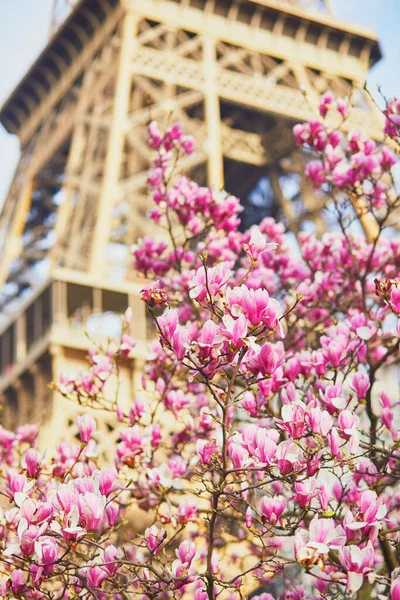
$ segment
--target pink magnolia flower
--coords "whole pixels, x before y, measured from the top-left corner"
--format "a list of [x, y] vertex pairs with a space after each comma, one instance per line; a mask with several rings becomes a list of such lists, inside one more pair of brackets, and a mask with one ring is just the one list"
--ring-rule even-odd
[[195, 148], [195, 140], [193, 136], [189, 135], [184, 135], [186, 136], [183, 136], [181, 141], [181, 145], [186, 154], [190, 155], [194, 152]]
[[250, 371], [256, 375], [272, 375], [283, 362], [284, 358], [284, 351], [283, 344], [280, 342], [274, 345], [270, 344], [266, 342], [259, 351], [249, 351], [247, 358], [247, 363]]
[[56, 522], [53, 526], [53, 529], [56, 530], [61, 529], [61, 533], [63, 537], [66, 541], [74, 541], [84, 536], [87, 532], [83, 527], [79, 526], [80, 516], [78, 508], [76, 505], [73, 505], [70, 511], [66, 516], [64, 523], [64, 527], [60, 528]]
[[226, 292], [226, 299], [232, 315], [238, 317], [243, 314], [251, 326], [256, 327], [262, 324], [266, 325], [268, 329], [273, 330], [279, 326], [279, 322], [280, 306], [278, 301], [270, 297], [267, 290], [260, 288], [255, 290], [251, 289], [244, 285], [234, 288], [228, 288]]
[[159, 129], [158, 124], [156, 121], [152, 121], [147, 127], [148, 139], [147, 141], [152, 148], [158, 148], [161, 144], [163, 137]]
[[275, 525], [280, 519], [287, 505], [287, 500], [282, 496], [277, 496], [269, 497], [265, 496], [262, 498], [260, 506], [260, 511], [262, 515], [271, 525]]
[[154, 525], [150, 526], [152, 527], [146, 529], [144, 535], [144, 539], [146, 544], [150, 551], [156, 554], [159, 552], [162, 543], [166, 535], [164, 528], [160, 530]]
[[81, 440], [83, 443], [87, 443], [90, 439], [93, 433], [96, 428], [96, 422], [91, 415], [86, 414], [78, 417], [76, 422]]
[[318, 407], [308, 409], [306, 414], [306, 418], [310, 426], [313, 433], [321, 436], [325, 439], [331, 430], [333, 425], [333, 421], [328, 411], [322, 410]]
[[115, 502], [110, 502], [106, 505], [105, 510], [105, 512], [109, 526], [112, 527], [116, 524], [120, 513], [120, 509], [119, 505]]
[[257, 415], [257, 402], [254, 393], [248, 390], [243, 394], [243, 399], [241, 403], [242, 408], [243, 408], [248, 412], [250, 416], [254, 416], [253, 417]]
[[354, 375], [352, 383], [352, 387], [356, 393], [359, 400], [364, 399], [368, 390], [370, 386], [370, 383], [368, 375], [364, 373], [359, 372]]
[[218, 449], [217, 444], [215, 440], [207, 441], [200, 438], [197, 442], [196, 446], [198, 454], [202, 463], [206, 465], [210, 464], [212, 456], [217, 453]]
[[96, 529], [99, 522], [103, 515], [106, 503], [106, 497], [89, 491], [84, 494], [80, 494], [78, 497], [78, 505], [79, 513], [85, 528], [89, 531]]
[[4, 490], [7, 495], [13, 500], [17, 506], [21, 506], [28, 496], [29, 492], [30, 492], [34, 485], [34, 481], [29, 482], [24, 474], [19, 474], [11, 470], [7, 470], [6, 475], [7, 482]]
[[332, 456], [340, 460], [344, 457], [340, 451], [340, 447], [342, 443], [342, 441], [336, 428], [334, 427], [333, 427], [330, 433], [328, 438], [330, 449]]
[[221, 330], [221, 334], [227, 339], [228, 339], [231, 347], [235, 350], [237, 350], [243, 346], [248, 330], [246, 318], [242, 313], [237, 319], [233, 319], [232, 315], [226, 314], [223, 318], [223, 323], [226, 328]]
[[121, 549], [116, 548], [114, 545], [110, 544], [105, 549], [100, 552], [100, 560], [102, 564], [102, 568], [107, 572], [110, 577], [114, 577], [116, 573], [120, 567], [120, 560], [123, 556]]
[[37, 503], [33, 500], [31, 498], [27, 498], [22, 504], [20, 508], [20, 514], [21, 518], [25, 518], [29, 526], [34, 520], [38, 525], [36, 516], [37, 508]]
[[332, 492], [331, 487], [325, 484], [321, 484], [319, 489], [318, 496], [321, 506], [321, 507], [324, 511], [327, 510], [330, 501], [332, 497]]
[[346, 436], [348, 438], [353, 435], [356, 431], [359, 425], [359, 417], [355, 415], [349, 410], [343, 410], [340, 414], [338, 420], [339, 426], [341, 430]]
[[342, 397], [342, 385], [330, 385], [326, 387], [324, 392], [320, 391], [320, 396], [321, 400], [325, 403], [327, 409], [330, 414], [334, 414], [336, 411], [344, 409], [346, 407], [348, 400]]
[[136, 345], [135, 341], [131, 336], [127, 334], [123, 334], [121, 340], [120, 346], [119, 349], [122, 354], [126, 356], [128, 356]]
[[86, 578], [86, 582], [90, 589], [100, 588], [102, 584], [109, 576], [109, 575], [105, 568], [92, 563], [85, 567], [80, 569], [80, 573]]
[[25, 574], [23, 570], [16, 569], [11, 573], [10, 578], [10, 588], [12, 593], [16, 596], [21, 596], [28, 588], [25, 582]]
[[319, 121], [315, 119], [311, 119], [306, 123], [294, 125], [293, 131], [298, 145], [302, 146], [306, 144], [320, 151], [324, 150], [327, 142], [327, 134], [324, 125]]
[[245, 523], [247, 528], [249, 528], [252, 526], [253, 520], [253, 511], [251, 507], [252, 506], [248, 506], [245, 513]]
[[196, 587], [194, 593], [194, 600], [208, 600], [208, 594], [204, 586], [205, 584], [201, 581], [203, 580], [199, 580], [196, 584]]
[[390, 304], [392, 308], [393, 311], [398, 315], [400, 315], [400, 285], [393, 285], [391, 289], [390, 296]]
[[52, 499], [53, 506], [57, 509], [62, 509], [66, 513], [70, 512], [73, 507], [77, 505], [78, 497], [78, 493], [74, 485], [70, 482], [71, 483], [60, 485], [55, 495]]
[[365, 520], [369, 525], [377, 521], [381, 521], [385, 516], [387, 512], [387, 509], [385, 505], [378, 497], [376, 493], [372, 490], [366, 490], [362, 492], [360, 500], [360, 508]]
[[187, 499], [179, 504], [177, 512], [177, 520], [181, 523], [186, 523], [194, 520], [197, 512], [197, 504], [195, 500]]
[[168, 309], [158, 319], [158, 325], [162, 334], [168, 342], [171, 342], [173, 336], [178, 326], [179, 322], [178, 312], [176, 310]]
[[93, 473], [93, 477], [95, 477], [99, 484], [99, 489], [100, 493], [104, 496], [108, 496], [115, 488], [115, 482], [117, 478], [117, 473], [116, 469], [112, 468], [107, 468], [109, 469], [104, 469], [100, 471], [96, 469]]
[[185, 541], [181, 543], [176, 551], [176, 555], [179, 560], [184, 564], [190, 567], [191, 564], [196, 554], [196, 547], [193, 542], [189, 540], [185, 540]]
[[279, 425], [294, 439], [300, 439], [303, 435], [306, 428], [305, 417], [306, 415], [305, 410], [305, 406], [303, 403], [297, 402], [298, 403], [286, 404], [282, 407], [281, 414], [282, 418]]
[[241, 445], [237, 443], [232, 442], [229, 446], [229, 454], [232, 460], [233, 465], [235, 469], [240, 469], [244, 467], [248, 464], [249, 460], [249, 454], [247, 450]]
[[277, 442], [279, 438], [279, 433], [275, 430], [270, 430], [254, 425], [248, 425], [243, 428], [242, 435], [242, 446], [247, 450], [249, 454], [254, 460], [256, 465], [261, 467], [270, 466], [274, 461], [277, 448]]
[[278, 445], [276, 451], [274, 458], [275, 458], [278, 467], [282, 475], [286, 475], [293, 471], [303, 458], [302, 452], [298, 446], [291, 440], [285, 440]]
[[208, 318], [205, 322], [196, 341], [192, 342], [191, 349], [201, 361], [206, 361], [212, 358], [218, 357], [223, 343], [223, 338], [216, 323], [212, 320]]
[[29, 477], [35, 478], [39, 475], [41, 468], [41, 464], [44, 457], [37, 452], [35, 448], [30, 448], [26, 453], [24, 457], [24, 463]]
[[191, 341], [191, 334], [189, 328], [178, 325], [175, 332], [170, 341], [171, 347], [176, 356], [177, 360], [183, 360], [188, 351], [188, 348]]
[[171, 390], [165, 397], [165, 401], [164, 401], [166, 408], [170, 409], [177, 418], [179, 412], [183, 409], [188, 406], [189, 402], [188, 398], [181, 389], [176, 390]]
[[179, 578], [181, 581], [175, 585], [178, 589], [187, 583], [192, 582], [193, 580], [194, 571], [191, 567], [192, 562], [196, 554], [196, 548], [193, 542], [186, 540], [181, 543], [177, 550], [175, 551], [178, 558], [172, 563], [172, 574], [175, 578]]
[[321, 116], [325, 117], [330, 109], [334, 107], [335, 103], [335, 98], [333, 93], [329, 91], [322, 95], [320, 99], [319, 111]]
[[37, 557], [37, 561], [43, 566], [43, 574], [48, 575], [52, 573], [55, 567], [55, 563], [57, 559], [59, 550], [59, 546], [54, 538], [49, 536], [41, 536], [35, 543], [35, 553]]
[[336, 525], [335, 521], [331, 518], [324, 518], [320, 519], [316, 516], [311, 520], [308, 531], [303, 529], [298, 529], [295, 534], [295, 555], [297, 560], [301, 563], [310, 564], [314, 564], [320, 555], [327, 554], [330, 549], [338, 549], [346, 544], [346, 536], [344, 530], [340, 525]]
[[349, 594], [353, 594], [361, 588], [365, 575], [372, 571], [374, 567], [374, 548], [370, 541], [363, 549], [356, 545], [346, 546], [339, 549], [339, 559], [341, 564], [347, 573], [347, 590]]
[[18, 525], [17, 532], [17, 538], [14, 544], [8, 544], [2, 555], [7, 556], [7, 557], [17, 555], [30, 556], [34, 553], [36, 540], [42, 536], [48, 524], [43, 524], [39, 527], [33, 525], [29, 525], [25, 518], [21, 518]]
[[322, 186], [326, 179], [324, 166], [322, 162], [317, 160], [315, 161], [310, 161], [307, 165], [305, 171], [306, 174], [313, 183], [316, 189]]
[[391, 587], [391, 600], [400, 600], [400, 577], [396, 577], [392, 582]]
[[223, 262], [218, 265], [210, 268], [200, 267], [197, 272], [191, 283], [191, 288], [189, 294], [191, 298], [195, 299], [199, 302], [203, 302], [209, 293], [212, 299], [216, 298], [223, 293], [232, 274], [231, 270]]
[[255, 261], [262, 255], [262, 253], [268, 250], [273, 250], [277, 248], [278, 244], [274, 242], [267, 242], [266, 236], [262, 233], [259, 227], [253, 226], [250, 231], [251, 231], [250, 240], [248, 244], [248, 253], [251, 258]]
[[315, 479], [307, 479], [303, 482], [297, 482], [294, 484], [295, 494], [294, 498], [301, 508], [305, 508], [310, 502], [318, 493], [317, 484]]
[[376, 493], [372, 490], [366, 490], [361, 493], [359, 503], [360, 513], [356, 519], [350, 511], [345, 516], [343, 524], [347, 533], [360, 530], [367, 536], [373, 544], [377, 538], [380, 529], [382, 528], [383, 520], [387, 512], [387, 508], [378, 497]]

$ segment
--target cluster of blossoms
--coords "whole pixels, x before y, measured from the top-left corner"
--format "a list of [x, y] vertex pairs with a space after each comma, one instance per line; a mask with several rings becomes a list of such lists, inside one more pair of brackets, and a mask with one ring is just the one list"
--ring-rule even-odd
[[[328, 94], [321, 99], [320, 118], [294, 128], [299, 145], [316, 150], [320, 157], [306, 168], [310, 178], [327, 192], [338, 188], [351, 202], [359, 197], [376, 219], [379, 233], [372, 243], [348, 231], [342, 219], [340, 232], [326, 233], [321, 240], [310, 234], [299, 234], [297, 256], [286, 245], [283, 225], [268, 218], [244, 233], [239, 231], [241, 206], [238, 199], [176, 176], [175, 167], [180, 156], [194, 152], [194, 143], [177, 124], [163, 133], [151, 122], [148, 140], [156, 154], [148, 182], [155, 205], [150, 214], [164, 235], [142, 240], [133, 250], [136, 269], [152, 281], [141, 291], [158, 331], [142, 375], [143, 390], [128, 408], [107, 393], [107, 382], [118, 375], [119, 367], [135, 346], [127, 332], [131, 314], [124, 314], [122, 338], [90, 353], [90, 371], [62, 377], [54, 386], [66, 397], [88, 407], [105, 409], [117, 424], [119, 436], [114, 449], [114, 466], [101, 466], [96, 441], [96, 421], [87, 413], [76, 420], [81, 444], [60, 444], [52, 461], [36, 451], [34, 428], [20, 428], [15, 434], [0, 429], [0, 448], [3, 460], [2, 493], [6, 501], [0, 520], [2, 596], [56, 600], [73, 597], [124, 600], [135, 597], [152, 599], [241, 600], [258, 587], [258, 600], [321, 600], [369, 597], [400, 599], [400, 578], [398, 574], [400, 498], [399, 397], [387, 374], [398, 367], [400, 341], [397, 323], [400, 315], [400, 239], [381, 235], [397, 204], [393, 182], [385, 179], [396, 159], [392, 151], [353, 132], [345, 138], [339, 131], [327, 129], [326, 118], [333, 110], [346, 119], [348, 104]], [[395, 125], [396, 104], [388, 105], [388, 118]], [[395, 139], [398, 130], [386, 133]]]
[[[323, 96], [320, 106], [321, 119], [317, 119], [295, 126], [294, 132], [299, 146], [315, 152], [319, 158], [308, 163], [306, 171], [316, 188], [328, 190], [335, 205], [340, 221], [346, 224], [346, 208], [349, 203], [355, 208], [358, 216], [371, 212], [381, 225], [385, 224], [395, 209], [399, 207], [399, 200], [395, 191], [391, 169], [397, 162], [395, 148], [381, 145], [357, 131], [350, 131], [345, 135], [340, 131], [328, 127], [335, 112], [344, 123], [348, 117], [348, 107], [345, 102], [335, 99], [332, 93], [328, 92]], [[394, 139], [398, 134], [398, 126], [396, 126], [396, 109], [398, 101], [388, 103], [386, 125], [383, 132]]]

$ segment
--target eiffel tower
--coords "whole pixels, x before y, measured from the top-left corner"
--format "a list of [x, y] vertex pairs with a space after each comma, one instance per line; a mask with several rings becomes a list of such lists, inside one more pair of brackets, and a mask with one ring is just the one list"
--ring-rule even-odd
[[147, 218], [146, 172], [152, 156], [144, 141], [147, 123], [151, 120], [183, 122], [186, 132], [195, 134], [199, 151], [180, 166], [198, 182], [225, 188], [243, 199], [246, 225], [267, 214], [283, 219], [292, 232], [310, 226], [322, 232], [321, 201], [302, 177], [302, 159], [291, 132], [294, 123], [311, 117], [321, 94], [330, 89], [339, 96], [351, 94], [355, 107], [347, 126], [378, 136], [380, 115], [363, 88], [368, 69], [382, 57], [374, 32], [336, 20], [326, 2], [291, 0], [55, 0], [49, 43], [0, 110], [0, 122], [20, 140], [21, 156], [0, 216], [0, 301], [2, 318], [0, 333], [0, 391], [3, 426], [12, 428], [23, 422], [42, 422], [50, 438], [68, 434], [75, 409], [51, 392], [47, 384], [61, 373], [82, 366], [89, 344], [84, 332], [90, 313], [98, 326], [104, 316], [109, 320], [130, 305], [133, 310], [132, 334], [138, 341], [135, 355], [125, 368], [121, 393], [130, 398], [151, 331], [138, 295], [142, 285], [132, 271], [129, 247], [140, 236], [153, 233]]

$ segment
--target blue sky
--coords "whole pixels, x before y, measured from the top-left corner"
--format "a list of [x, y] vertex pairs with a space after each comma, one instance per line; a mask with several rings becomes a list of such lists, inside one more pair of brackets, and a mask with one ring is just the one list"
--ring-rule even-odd
[[[1, 0], [0, 15], [0, 57], [0, 104], [4, 101], [45, 44], [48, 37], [52, 0]], [[400, 15], [400, 0], [331, 0], [337, 17], [342, 18], [347, 21], [370, 27], [376, 31], [381, 41], [384, 58], [370, 73], [369, 84], [371, 90], [375, 92], [379, 84], [384, 92], [389, 98], [395, 95], [400, 96], [400, 81], [398, 66], [400, 51], [400, 37], [399, 33]], [[0, 125], [0, 207], [6, 193], [19, 155], [17, 138], [8, 135]]]

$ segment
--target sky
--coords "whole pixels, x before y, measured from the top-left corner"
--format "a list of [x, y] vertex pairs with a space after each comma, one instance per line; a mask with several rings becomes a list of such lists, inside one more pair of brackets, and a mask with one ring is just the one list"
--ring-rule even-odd
[[[47, 42], [53, 0], [0, 0], [0, 84], [0, 105], [6, 99]], [[384, 57], [370, 72], [368, 83], [372, 92], [376, 92], [379, 84], [387, 97], [400, 96], [400, 79], [398, 67], [400, 52], [400, 37], [399, 33], [400, 15], [400, 0], [331, 0], [336, 16], [350, 22], [367, 26], [375, 30], [380, 39]], [[0, 206], [2, 205], [18, 159], [19, 151], [18, 141], [15, 136], [8, 135], [0, 125]]]

